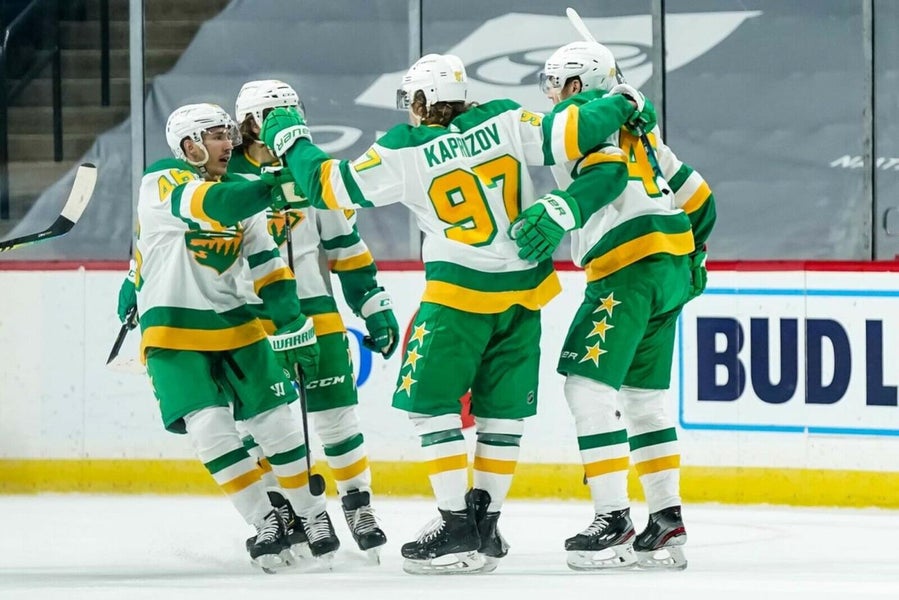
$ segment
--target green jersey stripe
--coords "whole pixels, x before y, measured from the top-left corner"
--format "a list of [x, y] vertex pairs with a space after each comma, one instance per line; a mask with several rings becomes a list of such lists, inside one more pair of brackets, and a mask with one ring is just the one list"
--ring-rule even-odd
[[493, 273], [484, 272], [447, 262], [441, 261], [433, 261], [425, 264], [425, 279], [431, 281], [442, 281], [469, 289], [486, 292], [496, 292], [530, 290], [537, 286], [553, 272], [553, 262], [549, 259], [539, 263], [536, 267], [521, 271]]

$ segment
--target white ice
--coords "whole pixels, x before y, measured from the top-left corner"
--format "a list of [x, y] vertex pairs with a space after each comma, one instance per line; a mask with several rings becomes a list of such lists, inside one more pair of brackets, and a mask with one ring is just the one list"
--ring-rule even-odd
[[[250, 531], [224, 497], [39, 495], [35, 496], [0, 496], [0, 599], [166, 599], [214, 600], [262, 598], [353, 600], [416, 598], [427, 600], [518, 599], [599, 600], [649, 599], [670, 600], [725, 599], [846, 600], [860, 598], [899, 598], [899, 515], [896, 511], [697, 505], [683, 508], [689, 539], [686, 551], [690, 567], [682, 572], [577, 573], [566, 568], [562, 540], [587, 526], [593, 516], [588, 503], [508, 500], [500, 524], [513, 549], [494, 574], [467, 576], [413, 576], [402, 573], [399, 547], [436, 513], [430, 500], [378, 500], [376, 505], [389, 538], [379, 566], [370, 565], [354, 546], [335, 500], [328, 500], [342, 543], [331, 572], [290, 570], [269, 576], [251, 567], [243, 543]], [[636, 505], [632, 511], [638, 530], [646, 521], [646, 506]]]

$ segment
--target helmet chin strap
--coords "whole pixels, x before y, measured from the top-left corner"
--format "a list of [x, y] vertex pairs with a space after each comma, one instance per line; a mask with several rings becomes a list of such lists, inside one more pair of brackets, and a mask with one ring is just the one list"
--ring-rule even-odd
[[201, 150], [203, 154], [203, 158], [198, 161], [191, 160], [189, 157], [185, 156], [186, 161], [192, 166], [196, 167], [200, 170], [202, 174], [206, 175], [205, 165], [209, 160], [209, 154], [204, 144], [200, 143], [195, 143], [195, 146]]

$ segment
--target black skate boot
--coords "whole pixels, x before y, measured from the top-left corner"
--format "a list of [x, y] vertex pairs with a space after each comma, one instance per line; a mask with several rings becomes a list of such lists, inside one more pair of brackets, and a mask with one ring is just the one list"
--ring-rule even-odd
[[499, 511], [487, 512], [491, 501], [490, 493], [485, 490], [473, 488], [466, 495], [466, 504], [473, 510], [481, 542], [479, 553], [483, 555], [485, 564], [481, 571], [486, 573], [494, 571], [497, 567], [500, 559], [506, 556], [510, 546], [498, 530]]
[[411, 574], [451, 574], [477, 572], [484, 567], [484, 557], [477, 551], [480, 547], [480, 540], [476, 521], [471, 506], [458, 512], [439, 509], [440, 515], [426, 525], [420, 533], [418, 539], [404, 544], [400, 550], [405, 560], [403, 570]]
[[632, 567], [637, 561], [632, 545], [635, 535], [635, 530], [629, 514], [629, 508], [596, 515], [593, 522], [583, 531], [565, 541], [565, 548], [567, 552], [567, 563], [570, 569], [581, 571]]
[[310, 558], [312, 555], [308, 544], [308, 540], [305, 530], [289, 502], [281, 493], [271, 490], [267, 492], [271, 505], [278, 510], [279, 515], [284, 523], [288, 541], [290, 545], [291, 552], [298, 558]]
[[342, 499], [342, 505], [347, 524], [360, 550], [367, 552], [375, 562], [379, 562], [377, 548], [385, 544], [387, 540], [386, 536], [378, 524], [370, 504], [370, 493], [357, 490], [350, 490]]
[[687, 568], [687, 561], [684, 555], [682, 547], [688, 540], [682, 518], [680, 506], [672, 506], [649, 515], [648, 525], [635, 539], [633, 546], [637, 554], [638, 566], [642, 568], [663, 568], [681, 570]]
[[336, 535], [333, 525], [327, 512], [323, 510], [313, 517], [304, 518], [298, 517], [304, 528], [308, 541], [310, 550], [313, 557], [325, 559], [329, 560], [340, 546], [340, 542]]
[[263, 522], [256, 527], [257, 535], [252, 540], [252, 545], [248, 539], [247, 548], [252, 562], [267, 573], [272, 573], [276, 570], [293, 564], [289, 549], [289, 544], [284, 524], [277, 510], [273, 509], [266, 516]]

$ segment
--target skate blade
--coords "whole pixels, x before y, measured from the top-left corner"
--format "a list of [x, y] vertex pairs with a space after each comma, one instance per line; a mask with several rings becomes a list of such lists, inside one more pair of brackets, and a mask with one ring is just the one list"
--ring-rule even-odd
[[671, 546], [666, 546], [651, 552], [637, 552], [637, 565], [640, 569], [649, 570], [683, 570], [687, 568], [688, 562], [685, 556], [681, 545], [675, 545]]
[[491, 573], [497, 569], [500, 562], [500, 558], [488, 556], [482, 554], [484, 561], [484, 566], [477, 572], [485, 574]]
[[631, 545], [625, 545], [615, 546], [598, 551], [567, 551], [567, 564], [570, 569], [577, 571], [601, 571], [624, 570], [632, 568], [637, 564], [638, 560]]
[[378, 566], [381, 564], [380, 551], [380, 547], [375, 547], [364, 551], [366, 558], [367, 563], [374, 566]]
[[293, 544], [290, 549], [292, 553], [296, 560], [301, 561], [312, 559], [313, 555], [309, 546], [307, 542]]
[[446, 575], [471, 574], [480, 572], [484, 565], [484, 556], [476, 551], [452, 553], [429, 560], [421, 560], [405, 559], [403, 569], [406, 573], [418, 575]]
[[264, 555], [251, 560], [252, 564], [268, 574], [274, 574], [278, 572], [294, 565], [295, 561], [289, 550], [284, 550], [277, 555]]

